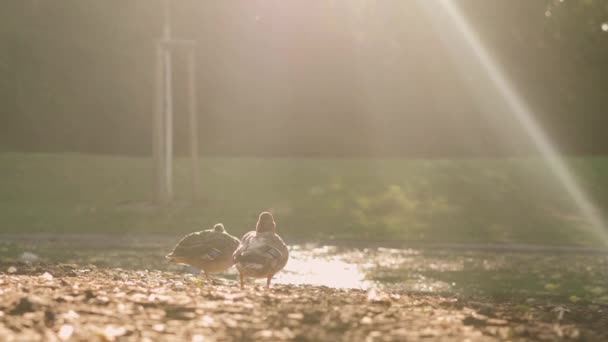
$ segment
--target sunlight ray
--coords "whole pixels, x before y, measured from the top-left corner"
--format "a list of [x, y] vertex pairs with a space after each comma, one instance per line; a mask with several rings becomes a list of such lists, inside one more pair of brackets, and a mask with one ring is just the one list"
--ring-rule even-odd
[[604, 221], [600, 212], [585, 192], [555, 146], [534, 117], [533, 112], [524, 98], [517, 92], [505, 73], [492, 57], [481, 41], [478, 35], [459, 8], [455, 1], [447, 0], [423, 0], [418, 3], [428, 11], [431, 20], [436, 21], [441, 20], [441, 28], [455, 29], [459, 39], [457, 44], [449, 44], [450, 48], [459, 47], [468, 48], [471, 54], [499, 95], [511, 114], [515, 116], [561, 184], [575, 203], [584, 217], [592, 226], [604, 245], [608, 246], [608, 235]]

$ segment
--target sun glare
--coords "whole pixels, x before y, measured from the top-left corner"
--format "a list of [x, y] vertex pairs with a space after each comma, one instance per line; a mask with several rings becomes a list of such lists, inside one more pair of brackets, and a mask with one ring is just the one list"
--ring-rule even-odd
[[355, 288], [366, 289], [370, 287], [371, 283], [365, 280], [365, 273], [358, 268], [356, 264], [343, 261], [335, 254], [322, 256], [323, 248], [318, 248], [303, 254], [302, 251], [296, 251], [292, 254], [289, 262], [284, 271], [277, 275], [276, 283], [281, 284], [325, 286], [337, 288]]
[[[555, 146], [535, 119], [534, 114], [523, 96], [518, 93], [506, 74], [492, 57], [480, 39], [478, 35], [458, 6], [454, 1], [446, 0], [436, 0], [430, 1], [422, 0], [418, 3], [426, 9], [432, 21], [442, 21], [436, 25], [444, 30], [449, 28], [456, 31], [455, 36], [459, 44], [449, 44], [449, 48], [466, 50], [468, 51], [453, 51], [455, 56], [472, 56], [482, 70], [502, 101], [501, 105], [506, 106], [511, 114], [515, 116], [561, 184], [575, 203], [584, 217], [592, 227], [605, 246], [608, 246], [608, 235], [604, 221], [599, 211], [582, 188]], [[445, 33], [438, 30], [439, 35]]]

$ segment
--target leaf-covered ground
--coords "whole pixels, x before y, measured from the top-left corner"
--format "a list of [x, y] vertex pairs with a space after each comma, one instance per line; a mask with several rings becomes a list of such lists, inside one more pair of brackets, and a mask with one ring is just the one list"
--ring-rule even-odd
[[608, 256], [603, 250], [551, 249], [540, 246], [501, 248], [482, 246], [407, 248], [402, 249], [371, 247], [361, 248], [307, 244], [290, 246], [290, 263], [278, 275], [270, 292], [251, 282], [244, 292], [236, 284], [234, 270], [230, 270], [212, 282], [203, 281], [186, 268], [169, 264], [163, 258], [175, 242], [171, 238], [148, 236], [124, 237], [77, 235], [50, 236], [30, 234], [26, 236], [0, 235], [0, 340], [42, 341], [65, 340], [183, 340], [190, 341], [239, 340], [300, 341], [449, 340], [573, 340], [608, 341]]
[[577, 302], [552, 303], [542, 300], [529, 301], [525, 308], [508, 300], [417, 293], [405, 291], [351, 290], [305, 285], [276, 285], [269, 291], [251, 283], [243, 292], [232, 280], [204, 281], [192, 275], [160, 271], [140, 271], [67, 264], [9, 263], [0, 264], [0, 336], [7, 341], [101, 340], [106, 341], [183, 341], [281, 340], [314, 341], [401, 341], [424, 339], [446, 341], [543, 340], [552, 341], [561, 339], [608, 341], [608, 305]]
[[[274, 283], [322, 285], [330, 287], [367, 289], [376, 287], [386, 290], [480, 297], [507, 298], [523, 306], [530, 300], [541, 298], [557, 303], [570, 302], [581, 302], [591, 304], [608, 304], [608, 252], [598, 249], [559, 248], [543, 246], [530, 246], [462, 245], [458, 248], [441, 246], [419, 246], [415, 248], [397, 248], [336, 246], [309, 243], [290, 246], [290, 259], [285, 269], [277, 275]], [[29, 234], [25, 236], [0, 235], [0, 263], [19, 261], [27, 262], [40, 261], [48, 263], [93, 264], [99, 267], [138, 270], [158, 270], [180, 273], [195, 271], [168, 263], [164, 257], [171, 249], [177, 239], [165, 236], [125, 236], [74, 234], [66, 235]], [[236, 272], [233, 267], [221, 276], [227, 279], [236, 280]]]

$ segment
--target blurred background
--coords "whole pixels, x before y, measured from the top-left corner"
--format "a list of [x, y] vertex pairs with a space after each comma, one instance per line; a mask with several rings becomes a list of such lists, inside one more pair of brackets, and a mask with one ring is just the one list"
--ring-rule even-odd
[[[605, 232], [587, 218], [569, 191], [510, 107], [495, 99], [478, 61], [460, 56], [453, 46], [467, 47], [452, 38], [457, 29], [418, 1], [323, 0], [173, 1], [173, 36], [196, 41], [199, 153], [198, 198], [193, 198], [189, 159], [186, 55], [178, 50], [173, 58], [175, 183], [175, 197], [169, 204], [155, 202], [155, 165], [152, 158], [155, 93], [155, 48], [163, 28], [163, 2], [155, 1], [10, 0], [0, 6], [0, 231], [6, 233], [166, 233], [175, 236], [222, 222], [237, 235], [253, 227], [258, 211], [273, 210], [282, 233], [294, 240], [426, 241], [602, 245]], [[608, 5], [602, 1], [538, 0], [455, 1], [489, 54], [529, 106], [531, 114], [574, 175], [577, 185], [601, 213], [608, 205], [608, 151], [606, 86], [608, 77]]]

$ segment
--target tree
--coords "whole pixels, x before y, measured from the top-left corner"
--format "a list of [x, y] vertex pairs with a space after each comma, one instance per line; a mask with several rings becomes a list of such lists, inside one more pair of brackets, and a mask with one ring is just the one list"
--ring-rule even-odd
[[608, 2], [595, 0], [547, 0], [545, 15], [550, 20], [546, 20], [557, 35], [555, 37], [559, 39], [563, 34], [596, 34], [608, 32]]

